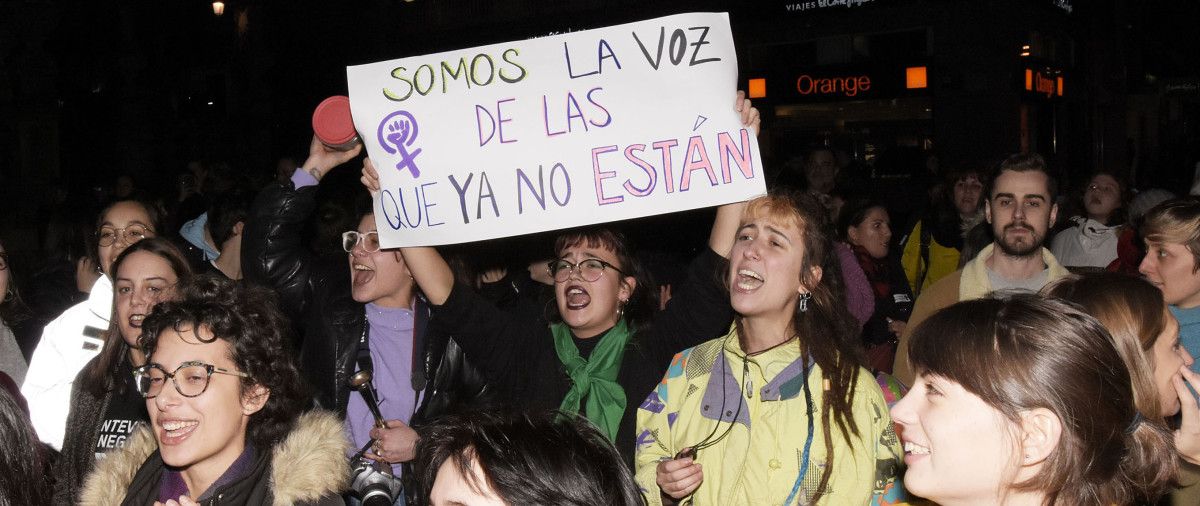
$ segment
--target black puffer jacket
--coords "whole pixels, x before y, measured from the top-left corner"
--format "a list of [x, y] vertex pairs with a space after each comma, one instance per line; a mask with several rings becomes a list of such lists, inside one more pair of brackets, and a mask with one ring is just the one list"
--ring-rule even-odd
[[[284, 309], [297, 328], [299, 337], [297, 342], [302, 374], [314, 389], [314, 397], [321, 406], [345, 418], [350, 392], [347, 381], [355, 369], [359, 343], [365, 324], [364, 305], [352, 300], [350, 272], [345, 256], [319, 257], [307, 249], [301, 239], [302, 232], [315, 207], [316, 185], [295, 189], [291, 182], [271, 184], [256, 197], [243, 237], [243, 273], [246, 280], [271, 286], [278, 292]], [[429, 309], [418, 300], [414, 336], [423, 367], [414, 367], [412, 380], [414, 389], [423, 391], [423, 399], [409, 424], [416, 427], [443, 414], [465, 408], [486, 405], [491, 395], [481, 375], [467, 363], [461, 350], [448, 335], [428, 332]]]

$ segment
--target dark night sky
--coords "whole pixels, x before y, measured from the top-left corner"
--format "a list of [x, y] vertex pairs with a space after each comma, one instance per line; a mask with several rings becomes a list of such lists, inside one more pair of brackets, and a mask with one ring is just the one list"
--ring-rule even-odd
[[[763, 23], [779, 23], [784, 0], [727, 1], [565, 0], [463, 1], [439, 0], [367, 0], [347, 2], [304, 0], [230, 0], [223, 17], [214, 16], [209, 2], [201, 0], [0, 0], [0, 149], [15, 156], [0, 157], [0, 176], [25, 183], [45, 181], [47, 167], [58, 167], [59, 176], [81, 184], [108, 182], [119, 172], [131, 172], [149, 184], [165, 182], [190, 159], [224, 160], [243, 170], [269, 171], [278, 156], [304, 156], [312, 107], [324, 97], [346, 92], [344, 66], [571, 30], [578, 30], [686, 11], [730, 11], [736, 35], [752, 33]], [[1200, 76], [1199, 2], [1170, 0], [1075, 2], [1076, 18], [1104, 4], [1106, 24], [1124, 30], [1127, 58], [1123, 76], [1133, 94], [1164, 79]], [[1050, 0], [981, 0], [1046, 10]], [[934, 5], [952, 0], [877, 0], [877, 5]], [[810, 20], [795, 18], [796, 30], [804, 30]], [[847, 31], [870, 31], [870, 27], [848, 26]], [[29, 123], [47, 126], [29, 130]]]

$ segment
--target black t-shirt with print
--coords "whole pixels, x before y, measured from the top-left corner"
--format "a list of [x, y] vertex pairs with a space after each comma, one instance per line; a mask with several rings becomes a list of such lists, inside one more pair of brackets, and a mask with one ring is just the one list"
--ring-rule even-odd
[[137, 425], [148, 421], [148, 415], [146, 409], [146, 401], [135, 389], [132, 376], [132, 368], [127, 359], [122, 361], [117, 374], [121, 382], [112, 393], [103, 418], [101, 422], [95, 447], [97, 458], [107, 451], [116, 448], [123, 447], [128, 438], [133, 432]]

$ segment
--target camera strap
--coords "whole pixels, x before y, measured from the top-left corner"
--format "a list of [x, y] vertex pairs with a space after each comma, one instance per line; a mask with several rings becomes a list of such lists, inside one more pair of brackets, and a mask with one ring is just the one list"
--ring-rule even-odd
[[[374, 371], [373, 366], [373, 361], [371, 357], [369, 343], [369, 332], [370, 324], [366, 317], [366, 313], [364, 309], [364, 316], [362, 333], [359, 342], [356, 359], [359, 371], [365, 371], [369, 372], [373, 375]], [[372, 393], [378, 398], [378, 394], [374, 386], [374, 382], [371, 382]]]
[[[417, 312], [422, 309], [419, 303], [414, 311], [415, 324], [411, 343], [413, 347], [411, 368], [412, 366], [411, 379], [412, 387], [415, 393], [413, 397], [414, 404], [413, 409], [415, 414], [417, 406], [419, 406], [423, 391], [427, 383], [427, 379], [423, 365], [422, 354], [418, 353], [424, 348], [424, 343], [418, 343], [418, 336], [424, 336], [424, 328], [427, 324], [427, 318], [420, 318]], [[370, 323], [367, 313], [364, 307], [363, 331], [360, 338], [356, 355], [356, 359], [358, 370], [370, 372], [374, 376], [373, 362], [369, 342], [369, 333]], [[375, 387], [375, 382], [371, 381], [372, 394], [379, 400], [378, 391]]]
[[369, 330], [370, 324], [364, 317], [363, 328], [357, 351], [357, 363], [360, 370], [371, 372], [373, 373], [373, 362], [370, 354], [369, 341]]

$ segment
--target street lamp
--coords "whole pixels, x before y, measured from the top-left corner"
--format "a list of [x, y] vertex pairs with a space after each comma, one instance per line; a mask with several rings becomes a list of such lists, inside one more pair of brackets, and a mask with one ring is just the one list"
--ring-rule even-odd
[[224, 2], [219, 0], [215, 0], [212, 4], [213, 13], [217, 16], [223, 15], [225, 8]]

